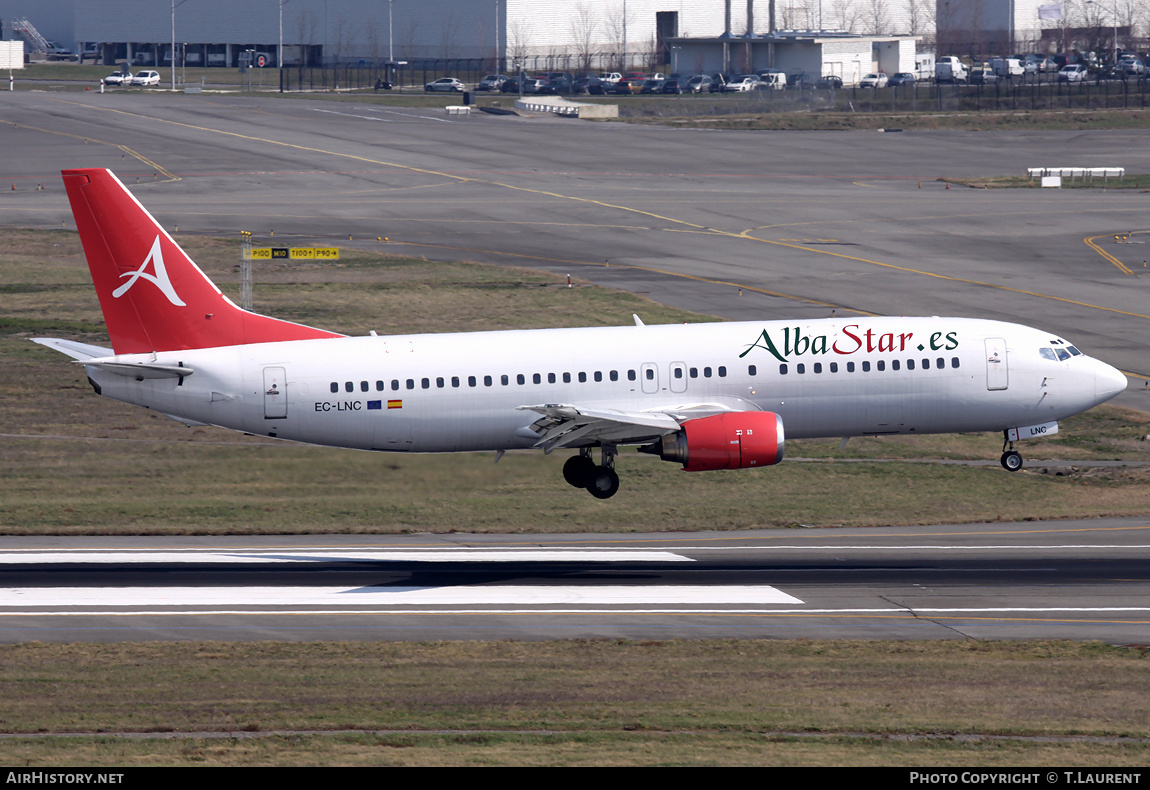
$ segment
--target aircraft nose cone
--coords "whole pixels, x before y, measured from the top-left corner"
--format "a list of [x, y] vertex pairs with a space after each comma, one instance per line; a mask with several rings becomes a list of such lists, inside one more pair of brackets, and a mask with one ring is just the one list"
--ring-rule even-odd
[[1125, 376], [1121, 372], [1109, 365], [1100, 362], [1095, 373], [1095, 381], [1096, 403], [1102, 403], [1116, 396], [1127, 388], [1128, 382]]

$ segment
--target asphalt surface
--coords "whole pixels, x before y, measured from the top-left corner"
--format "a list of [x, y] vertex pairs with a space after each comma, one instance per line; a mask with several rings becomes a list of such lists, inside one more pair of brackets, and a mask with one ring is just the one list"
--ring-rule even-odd
[[[548, 269], [648, 295], [658, 301], [732, 319], [802, 318], [870, 313], [985, 317], [1042, 326], [1128, 373], [1132, 384], [1117, 402], [1150, 411], [1150, 307], [1146, 302], [1150, 194], [1124, 191], [948, 189], [938, 178], [1021, 174], [1033, 166], [1120, 166], [1132, 173], [1150, 173], [1150, 133], [1141, 130], [1086, 132], [723, 132], [483, 114], [449, 118], [444, 111], [301, 99], [32, 92], [0, 94], [0, 132], [8, 155], [0, 166], [0, 227], [74, 227], [58, 171], [76, 167], [109, 167], [162, 223], [181, 232], [226, 235], [249, 229], [262, 242], [326, 242], [436, 258], [480, 260]], [[721, 536], [724, 551], [694, 553], [694, 539], [652, 537], [639, 548], [661, 547], [677, 556], [609, 559], [380, 559], [221, 563], [213, 559], [90, 564], [87, 557], [8, 565], [0, 607], [0, 640], [199, 638], [547, 638], [557, 636], [864, 636], [876, 638], [1067, 637], [1150, 643], [1146, 602], [1146, 522], [1130, 522], [888, 530], [877, 546], [879, 531]], [[276, 539], [283, 549], [398, 550], [404, 539], [323, 539], [321, 544]], [[577, 541], [615, 550], [629, 544], [581, 536], [530, 542], [540, 548]], [[195, 541], [138, 541], [134, 548], [185, 549]], [[75, 586], [85, 593], [68, 604], [42, 591]], [[459, 603], [483, 588], [482, 613]], [[84, 541], [55, 539], [51, 547], [74, 549]], [[4, 538], [0, 556], [26, 544]], [[242, 540], [234, 550], [268, 548]], [[435, 548], [452, 539], [421, 538]], [[979, 545], [955, 548], [971, 534]], [[272, 609], [244, 609], [258, 599]]]
[[803, 529], [670, 535], [463, 536], [459, 535], [208, 538], [0, 538], [0, 641], [317, 640], [639, 638], [1091, 639], [1150, 645], [1150, 523], [1145, 519], [1104, 519], [1052, 523], [957, 525], [888, 529]]

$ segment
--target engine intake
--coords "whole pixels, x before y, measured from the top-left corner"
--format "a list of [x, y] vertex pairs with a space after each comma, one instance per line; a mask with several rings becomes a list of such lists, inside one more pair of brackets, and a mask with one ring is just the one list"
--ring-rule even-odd
[[684, 422], [678, 432], [663, 436], [659, 442], [639, 449], [645, 452], [657, 454], [664, 460], [682, 463], [685, 471], [699, 471], [746, 468], [772, 465], [781, 461], [784, 453], [784, 431], [781, 417], [775, 413], [745, 411], [724, 413]]

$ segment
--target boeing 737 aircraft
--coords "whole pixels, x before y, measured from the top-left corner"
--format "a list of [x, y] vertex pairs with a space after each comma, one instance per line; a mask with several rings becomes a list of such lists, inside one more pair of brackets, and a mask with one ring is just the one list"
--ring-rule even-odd
[[61, 339], [35, 339], [80, 361], [96, 393], [156, 410], [188, 425], [210, 425], [306, 443], [379, 451], [446, 452], [532, 448], [577, 451], [563, 466], [567, 482], [605, 500], [620, 487], [614, 464], [620, 445], [630, 445], [694, 471], [770, 466], [783, 459], [784, 429], [790, 438], [1003, 431], [1002, 466], [1015, 471], [1023, 465], [1014, 440], [1056, 434], [1059, 421], [1112, 398], [1128, 384], [1122, 373], [1047, 332], [1011, 323], [946, 317], [833, 319], [647, 326], [636, 318], [635, 326], [350, 337], [243, 311], [218, 289], [109, 170], [64, 170], [63, 178], [111, 340], [112, 349]]

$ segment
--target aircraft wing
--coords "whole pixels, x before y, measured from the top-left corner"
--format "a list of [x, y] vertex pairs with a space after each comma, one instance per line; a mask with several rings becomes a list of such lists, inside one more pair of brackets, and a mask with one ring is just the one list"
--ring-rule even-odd
[[617, 409], [606, 407], [584, 407], [567, 404], [547, 404], [518, 406], [518, 410], [531, 411], [541, 415], [529, 428], [540, 437], [534, 445], [548, 453], [555, 449], [588, 446], [599, 442], [607, 444], [624, 444], [648, 441], [679, 430], [683, 422], [724, 412], [760, 410], [757, 406], [741, 398], [725, 398], [718, 401], [699, 403], [690, 403], [639, 411]]

